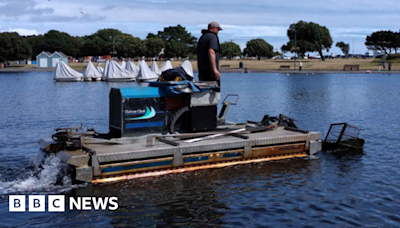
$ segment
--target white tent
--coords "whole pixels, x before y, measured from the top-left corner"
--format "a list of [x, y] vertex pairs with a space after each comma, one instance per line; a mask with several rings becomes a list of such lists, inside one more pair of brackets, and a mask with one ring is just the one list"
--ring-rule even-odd
[[108, 81], [134, 81], [135, 79], [135, 75], [127, 71], [120, 65], [115, 61], [113, 60], [112, 59], [108, 66], [107, 71], [105, 71], [106, 79]]
[[58, 82], [73, 82], [82, 81], [83, 79], [83, 74], [80, 73], [74, 70], [65, 63], [63, 61], [59, 61], [56, 66], [54, 73], [54, 80]]
[[153, 60], [152, 65], [150, 67], [151, 71], [157, 74], [157, 75], [161, 75], [161, 73], [157, 64], [156, 61]]
[[121, 63], [122, 68], [124, 68], [124, 70], [126, 66], [126, 62], [123, 60]]
[[132, 61], [128, 61], [125, 68], [127, 71], [135, 75], [135, 77], [137, 77], [139, 73], [139, 67], [135, 65]]
[[181, 65], [181, 66], [189, 76], [193, 78], [194, 77], [193, 74], [193, 70], [192, 65], [189, 60], [185, 60]]
[[102, 80], [105, 81], [106, 81], [107, 76], [106, 78], [106, 76], [110, 62], [108, 59], [105, 64], [104, 71], [103, 70]]
[[173, 68], [170, 60], [168, 60], [161, 66], [160, 70], [160, 74], [165, 71]]
[[139, 73], [137, 79], [137, 80], [146, 81], [156, 81], [159, 77], [158, 75], [150, 70], [148, 66], [144, 60], [138, 62], [139, 68]]
[[90, 80], [96, 81], [101, 80], [102, 74], [96, 69], [91, 61], [88, 61], [88, 64], [86, 68], [84, 79], [86, 81], [92, 81]]

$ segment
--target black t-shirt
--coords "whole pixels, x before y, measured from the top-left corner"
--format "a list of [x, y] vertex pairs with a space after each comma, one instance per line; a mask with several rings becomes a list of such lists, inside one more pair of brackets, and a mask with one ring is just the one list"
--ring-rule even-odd
[[218, 70], [219, 68], [219, 59], [220, 47], [218, 38], [216, 34], [208, 30], [204, 30], [202, 31], [203, 35], [200, 38], [198, 42], [197, 48], [198, 68], [199, 71], [211, 71], [213, 70], [209, 60], [208, 49], [212, 48], [215, 52], [216, 58], [216, 66]]

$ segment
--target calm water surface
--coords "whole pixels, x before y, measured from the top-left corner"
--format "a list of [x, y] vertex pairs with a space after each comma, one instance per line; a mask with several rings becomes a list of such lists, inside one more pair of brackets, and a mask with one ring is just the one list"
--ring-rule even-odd
[[[350, 74], [291, 75], [281, 74], [223, 74], [222, 97], [233, 92], [240, 95], [238, 106], [231, 107], [228, 117], [231, 121], [261, 120], [264, 114], [277, 115], [281, 113], [299, 120], [297, 124], [300, 128], [318, 131], [325, 135], [331, 122], [347, 122], [365, 129], [361, 135], [366, 141], [363, 155], [337, 157], [322, 151], [309, 158], [237, 166], [214, 170], [208, 170], [101, 185], [72, 185], [67, 177], [60, 186], [55, 184], [58, 171], [63, 168], [57, 159], [47, 159], [42, 169], [38, 167], [44, 156], [36, 142], [44, 137], [50, 137], [54, 128], [72, 126], [94, 127], [99, 132], [108, 132], [108, 94], [111, 87], [124, 86], [137, 86], [137, 83], [106, 83], [102, 82], [56, 83], [52, 82], [52, 73], [2, 73], [0, 80], [0, 226], [39, 227], [73, 227], [77, 226], [94, 227], [153, 227], [157, 226], [208, 227], [400, 227], [400, 191], [399, 170], [400, 150], [398, 145], [400, 126], [398, 118], [400, 111], [400, 75]], [[120, 208], [116, 211], [68, 211], [64, 213], [8, 213], [8, 198], [9, 194], [63, 194], [69, 196], [118, 196]]]

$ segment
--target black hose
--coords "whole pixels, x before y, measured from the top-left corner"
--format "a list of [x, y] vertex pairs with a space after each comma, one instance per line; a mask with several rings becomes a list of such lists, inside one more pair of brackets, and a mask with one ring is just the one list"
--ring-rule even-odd
[[171, 121], [169, 125], [169, 131], [171, 134], [175, 134], [176, 133], [175, 128], [175, 126], [177, 122], [184, 113], [190, 111], [190, 108], [187, 106], [184, 107], [175, 112], [171, 119]]

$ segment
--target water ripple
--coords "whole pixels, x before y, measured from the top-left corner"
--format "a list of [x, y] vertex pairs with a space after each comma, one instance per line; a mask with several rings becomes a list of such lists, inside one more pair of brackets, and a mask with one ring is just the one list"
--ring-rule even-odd
[[111, 86], [135, 87], [137, 83], [53, 83], [51, 73], [14, 73], [0, 75], [0, 148], [0, 211], [8, 211], [7, 194], [28, 193], [48, 194], [61, 193], [70, 196], [116, 196], [120, 199], [118, 211], [69, 211], [60, 214], [44, 213], [9, 214], [0, 218], [0, 226], [37, 227], [72, 227], [76, 226], [99, 227], [151, 227], [155, 226], [168, 227], [356, 227], [364, 226], [377, 227], [398, 227], [400, 220], [400, 184], [398, 180], [399, 172], [400, 150], [397, 146], [399, 123], [395, 118], [400, 111], [398, 104], [400, 77], [393, 75], [388, 76], [370, 74], [334, 75], [316, 74], [312, 75], [256, 74], [246, 77], [242, 74], [223, 74], [221, 96], [238, 93], [240, 97], [238, 105], [230, 109], [228, 118], [233, 121], [260, 120], [266, 114], [274, 115], [285, 114], [298, 120], [297, 125], [303, 129], [311, 129], [326, 134], [331, 122], [347, 122], [365, 129], [360, 135], [366, 139], [364, 154], [348, 156], [338, 155], [322, 152], [304, 159], [295, 159], [238, 166], [107, 184], [75, 186], [66, 179], [62, 184], [56, 182], [60, 165], [56, 160], [48, 160], [43, 168], [39, 164], [42, 158], [36, 143], [41, 137], [49, 137], [57, 127], [78, 126], [83, 123], [85, 127], [93, 127], [102, 132], [108, 131], [108, 94]]

